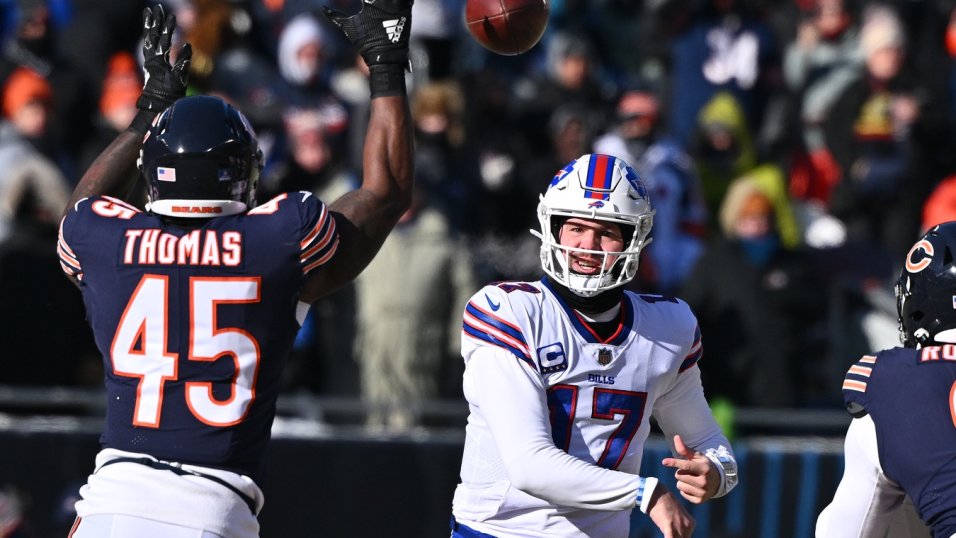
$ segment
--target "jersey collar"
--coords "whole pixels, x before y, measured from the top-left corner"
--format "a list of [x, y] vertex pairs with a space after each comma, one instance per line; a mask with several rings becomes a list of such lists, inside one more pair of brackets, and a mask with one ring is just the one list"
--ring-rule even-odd
[[625, 294], [622, 298], [618, 316], [618, 327], [608, 339], [601, 339], [587, 321], [575, 310], [570, 307], [555, 290], [545, 276], [541, 281], [564, 311], [571, 324], [582, 338], [589, 343], [605, 344], [617, 346], [623, 344], [628, 338], [634, 319], [634, 311], [632, 303]]

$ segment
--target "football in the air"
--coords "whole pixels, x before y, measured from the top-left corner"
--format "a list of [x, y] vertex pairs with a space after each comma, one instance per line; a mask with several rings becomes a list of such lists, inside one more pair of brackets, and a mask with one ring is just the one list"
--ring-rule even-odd
[[469, 32], [479, 43], [492, 52], [503, 55], [517, 55], [529, 50], [543, 37], [548, 21], [550, 0], [466, 0], [466, 21]]

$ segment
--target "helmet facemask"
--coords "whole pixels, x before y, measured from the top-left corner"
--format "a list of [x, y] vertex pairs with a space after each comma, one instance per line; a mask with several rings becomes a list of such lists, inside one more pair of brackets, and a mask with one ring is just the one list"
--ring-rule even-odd
[[[645, 188], [636, 172], [619, 159], [604, 155], [585, 155], [562, 169], [555, 177], [546, 193], [539, 198], [538, 213], [540, 231], [531, 230], [542, 242], [540, 253], [542, 268], [550, 277], [579, 296], [592, 297], [604, 291], [624, 285], [636, 277], [641, 249], [650, 242], [647, 238], [652, 226], [653, 216]], [[615, 224], [621, 229], [624, 246], [623, 251], [613, 252], [585, 249], [561, 245], [559, 236], [561, 227], [570, 217], [597, 221], [606, 224]], [[600, 270], [592, 274], [577, 273], [571, 269], [572, 254], [587, 254], [601, 263]], [[596, 175], [601, 177], [595, 182]]]

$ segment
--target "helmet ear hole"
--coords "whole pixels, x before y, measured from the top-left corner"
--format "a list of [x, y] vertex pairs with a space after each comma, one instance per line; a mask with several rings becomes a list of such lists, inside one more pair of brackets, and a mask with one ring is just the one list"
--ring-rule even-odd
[[943, 267], [949, 267], [953, 263], [954, 259], [952, 251], [947, 244], [944, 250]]

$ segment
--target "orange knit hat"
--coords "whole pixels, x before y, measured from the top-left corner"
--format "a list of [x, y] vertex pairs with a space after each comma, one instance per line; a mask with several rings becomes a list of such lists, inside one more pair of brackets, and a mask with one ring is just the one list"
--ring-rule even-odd
[[106, 75], [103, 81], [102, 91], [100, 101], [100, 109], [103, 114], [107, 114], [116, 107], [134, 105], [141, 93], [142, 87], [142, 82], [140, 78], [137, 64], [132, 54], [124, 51], [115, 54], [110, 58]]
[[31, 69], [20, 67], [13, 71], [6, 81], [3, 91], [3, 113], [5, 117], [10, 118], [25, 105], [31, 102], [40, 101], [48, 104], [53, 100], [52, 87], [46, 79]]

